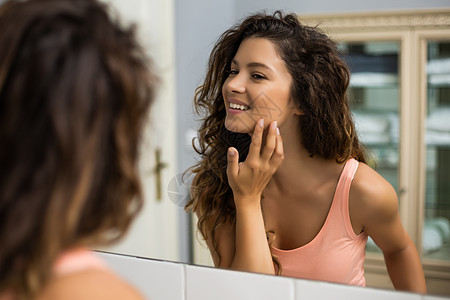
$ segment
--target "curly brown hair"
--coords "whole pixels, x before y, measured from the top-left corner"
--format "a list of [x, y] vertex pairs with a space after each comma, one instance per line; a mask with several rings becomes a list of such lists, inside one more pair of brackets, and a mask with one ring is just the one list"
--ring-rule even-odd
[[224, 125], [226, 110], [221, 89], [227, 77], [231, 62], [243, 40], [250, 38], [265, 38], [272, 42], [292, 77], [291, 95], [296, 105], [304, 114], [300, 117], [301, 135], [300, 140], [311, 155], [343, 162], [352, 157], [360, 161], [365, 162], [365, 149], [360, 143], [356, 134], [347, 96], [347, 90], [349, 83], [349, 70], [339, 53], [336, 43], [317, 28], [303, 25], [295, 14], [284, 15], [278, 10], [272, 15], [261, 13], [249, 16], [242, 22], [223, 33], [215, 45], [210, 56], [204, 84], [197, 89], [194, 102], [197, 113], [203, 118], [198, 136], [198, 145], [193, 147], [202, 158], [191, 170], [195, 175], [191, 190], [191, 201], [187, 203], [186, 209], [196, 212], [199, 217], [198, 228], [205, 239], [209, 238], [217, 250], [215, 234], [218, 227], [225, 222], [235, 223], [235, 207], [232, 192], [227, 180], [226, 171], [227, 166], [226, 155], [228, 147], [232, 146], [238, 149], [241, 161], [245, 160], [252, 137], [247, 134], [229, 132]]
[[30, 299], [43, 288], [51, 274], [51, 266], [60, 253], [72, 247], [107, 245], [122, 237], [142, 205], [141, 185], [136, 168], [139, 142], [153, 96], [156, 79], [151, 70], [150, 62], [136, 41], [133, 27], [123, 28], [109, 16], [107, 7], [94, 0], [31, 0], [5, 2], [0, 9], [0, 108], [0, 292], [11, 291], [20, 299]]

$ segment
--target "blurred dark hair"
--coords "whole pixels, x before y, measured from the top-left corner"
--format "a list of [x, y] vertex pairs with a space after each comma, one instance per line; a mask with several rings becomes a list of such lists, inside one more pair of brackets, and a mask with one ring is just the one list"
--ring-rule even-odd
[[107, 7], [94, 0], [30, 0], [26, 1], [8, 1], [0, 7], [0, 246], [0, 293], [10, 289], [20, 297], [31, 298], [42, 288], [51, 274], [51, 267], [56, 257], [70, 247], [108, 244], [122, 237], [142, 205], [141, 187], [136, 167], [140, 137], [154, 93], [155, 78], [150, 68], [150, 62], [136, 41], [133, 28], [123, 28], [108, 15]]
[[235, 210], [232, 192], [227, 180], [226, 171], [226, 155], [228, 147], [233, 146], [237, 148], [240, 154], [240, 159], [245, 159], [251, 139], [248, 134], [230, 133], [225, 129], [224, 122], [226, 114], [221, 88], [227, 78], [231, 62], [243, 40], [250, 38], [264, 38], [272, 42], [283, 60], [292, 78], [291, 94], [296, 106], [305, 114], [300, 117], [301, 135], [299, 139], [311, 155], [343, 162], [352, 157], [360, 161], [365, 162], [365, 150], [358, 140], [349, 106], [347, 91], [349, 83], [349, 69], [341, 57], [335, 42], [317, 28], [303, 25], [295, 14], [284, 15], [278, 10], [272, 15], [260, 13], [248, 17], [240, 23], [223, 33], [215, 45], [210, 56], [207, 73], [203, 85], [198, 88], [194, 100], [197, 113], [203, 117], [201, 126], [199, 130], [198, 145], [193, 147], [201, 156], [201, 161], [191, 169], [196, 175], [191, 192], [193, 198], [185, 207], [198, 213], [199, 217], [198, 228], [205, 238], [209, 236], [215, 246], [215, 229], [226, 221], [235, 222]]

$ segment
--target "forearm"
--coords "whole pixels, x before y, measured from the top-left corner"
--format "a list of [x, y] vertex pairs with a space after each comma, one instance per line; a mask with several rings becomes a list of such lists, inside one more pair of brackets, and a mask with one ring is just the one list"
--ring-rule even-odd
[[260, 205], [255, 205], [248, 207], [238, 207], [236, 213], [236, 239], [235, 254], [231, 266], [232, 269], [239, 270], [270, 274], [274, 274], [274, 268], [271, 254], [267, 240], [263, 218]]
[[282, 140], [277, 129], [277, 122], [275, 121], [270, 124], [264, 144], [263, 142], [264, 118], [258, 121], [252, 134], [252, 141], [250, 145], [247, 157], [243, 163], [239, 163], [239, 153], [235, 148], [229, 147], [227, 155], [227, 171], [228, 181], [233, 192], [234, 200], [236, 207], [235, 237], [234, 254], [229, 266], [234, 269], [250, 271], [270, 274], [274, 274], [274, 268], [271, 254], [267, 240], [265, 228], [261, 208], [261, 195], [276, 170], [283, 160], [283, 149]]
[[384, 255], [388, 272], [395, 289], [421, 293], [426, 293], [426, 286], [423, 269], [421, 265], [418, 253], [414, 245], [410, 245], [401, 251]]

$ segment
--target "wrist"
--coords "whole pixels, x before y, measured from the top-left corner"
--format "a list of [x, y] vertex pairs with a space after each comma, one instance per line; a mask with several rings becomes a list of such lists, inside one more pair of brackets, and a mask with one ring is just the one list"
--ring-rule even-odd
[[261, 195], [257, 194], [254, 195], [236, 196], [235, 195], [234, 199], [236, 207], [236, 210], [247, 209], [261, 209]]

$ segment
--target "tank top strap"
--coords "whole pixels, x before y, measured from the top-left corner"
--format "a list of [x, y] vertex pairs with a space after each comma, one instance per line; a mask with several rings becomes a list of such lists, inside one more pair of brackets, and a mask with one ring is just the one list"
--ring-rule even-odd
[[342, 175], [351, 181], [347, 182], [348, 186], [346, 186], [346, 188], [350, 189], [350, 185], [353, 180], [357, 170], [359, 163], [356, 159], [352, 158], [350, 158], [346, 163]]
[[351, 184], [353, 180], [357, 170], [359, 163], [356, 159], [350, 158], [346, 163], [340, 177], [335, 193], [335, 197], [334, 201], [336, 204], [336, 211], [340, 220], [344, 220], [344, 225], [347, 232], [350, 237], [355, 238], [356, 236], [353, 230], [351, 223], [349, 212], [349, 197]]
[[108, 270], [107, 266], [94, 252], [84, 248], [79, 248], [71, 250], [65, 252], [58, 258], [53, 267], [53, 273], [57, 276], [62, 276], [71, 274], [83, 271], [90, 269], [99, 269]]

